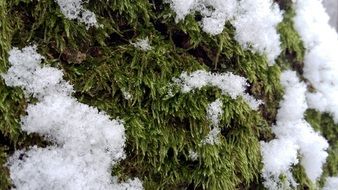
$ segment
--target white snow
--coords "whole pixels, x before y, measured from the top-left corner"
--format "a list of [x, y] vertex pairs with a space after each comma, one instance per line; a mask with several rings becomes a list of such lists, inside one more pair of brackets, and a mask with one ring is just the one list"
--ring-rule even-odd
[[25, 47], [22, 51], [16, 48], [12, 49], [9, 53], [9, 61], [12, 65], [7, 72], [7, 74], [0, 75], [5, 79], [7, 85], [9, 86], [22, 87], [26, 95], [30, 95], [31, 94], [37, 98], [41, 98], [47, 95], [60, 94], [66, 95], [70, 95], [73, 91], [72, 87], [67, 81], [62, 80], [63, 74], [60, 70], [50, 67], [41, 67], [40, 64], [43, 58], [42, 56], [36, 53], [36, 47]]
[[262, 104], [263, 104], [265, 103], [261, 100], [256, 99], [252, 96], [247, 93], [246, 93], [242, 95], [242, 97], [250, 107], [254, 110], [258, 110], [259, 106]]
[[220, 121], [220, 117], [223, 113], [223, 109], [222, 108], [223, 104], [221, 100], [219, 99], [218, 99], [213, 102], [209, 104], [207, 111], [207, 116], [208, 118], [211, 122], [213, 126], [218, 126]]
[[220, 128], [216, 127], [214, 127], [202, 141], [203, 144], [211, 144], [209, 145], [219, 144], [220, 142], [220, 140], [219, 135], [221, 131]]
[[221, 130], [219, 128], [220, 118], [223, 113], [223, 108], [222, 110], [223, 105], [222, 101], [219, 99], [216, 100], [208, 105], [207, 112], [207, 117], [211, 123], [210, 128], [211, 129], [208, 135], [202, 141], [202, 143], [207, 144], [217, 144], [220, 142], [219, 138], [219, 134]]
[[282, 21], [282, 13], [277, 5], [271, 0], [241, 0], [238, 9], [239, 13], [235, 19], [232, 23], [236, 29], [235, 38], [244, 48], [250, 49], [254, 51], [267, 56], [268, 61], [270, 65], [274, 64], [274, 60], [278, 57], [281, 52], [280, 41], [280, 37], [276, 29], [277, 25]]
[[134, 47], [139, 49], [143, 51], [147, 51], [152, 49], [152, 48], [149, 41], [148, 37], [147, 37], [143, 39], [138, 39], [135, 43], [131, 42], [131, 43]]
[[182, 72], [179, 78], [172, 79], [176, 84], [180, 86], [183, 93], [187, 93], [196, 89], [200, 89], [206, 86], [210, 86], [217, 87], [221, 90], [223, 95], [228, 95], [232, 98], [235, 99], [240, 96], [244, 99], [253, 110], [257, 110], [262, 101], [256, 99], [245, 92], [248, 85], [247, 80], [243, 77], [234, 74], [230, 72], [218, 74], [214, 73], [207, 72], [203, 70], [198, 70], [189, 74], [186, 72]]
[[191, 161], [196, 161], [197, 160], [199, 156], [198, 155], [195, 151], [191, 150], [189, 150], [189, 156], [188, 154], [189, 159], [193, 160]]
[[[337, 77], [338, 69], [338, 36], [334, 28], [329, 25], [329, 17], [326, 12], [321, 0], [299, 0], [295, 2], [296, 15], [294, 19], [296, 29], [299, 33], [304, 43], [306, 50], [304, 65], [304, 77], [309, 80], [310, 84], [314, 87], [315, 91], [307, 93], [307, 99], [309, 107], [317, 110], [321, 112], [327, 112], [331, 114], [335, 122], [338, 123], [338, 75]], [[337, 178], [328, 178], [327, 183], [324, 189], [335, 189], [338, 187]], [[307, 151], [308, 154], [313, 154], [313, 150], [309, 147]], [[337, 6], [337, 2], [329, 1], [324, 1], [327, 3], [333, 3]], [[336, 8], [332, 5], [331, 9], [336, 11], [331, 13], [337, 13]], [[310, 159], [307, 163], [307, 165], [311, 166]], [[315, 161], [318, 163], [319, 159]]]
[[131, 93], [127, 91], [122, 91], [123, 97], [127, 100], [131, 100], [133, 97]]
[[295, 5], [296, 11], [296, 17], [294, 17], [295, 27], [301, 36], [306, 49], [304, 64], [304, 76], [311, 84], [315, 88], [315, 92], [307, 92], [307, 99], [309, 107], [316, 109], [321, 112], [327, 112], [332, 114], [335, 122], [338, 123], [338, 74], [338, 36], [334, 28], [333, 28], [328, 24], [329, 18], [320, 0], [303, 0], [301, 1], [297, 1]]
[[[304, 118], [304, 113], [307, 108], [305, 93], [307, 89], [305, 84], [299, 80], [295, 72], [291, 71], [284, 71], [281, 76], [281, 83], [285, 89], [285, 93], [278, 112], [276, 125], [272, 127], [273, 132], [277, 138], [269, 142], [261, 142], [262, 155], [264, 167], [263, 166], [262, 174], [265, 180], [264, 184], [267, 189], [277, 189], [290, 186], [295, 187], [296, 183], [291, 174], [292, 167], [299, 162], [298, 157], [298, 151], [300, 155], [300, 162], [310, 180], [315, 182], [322, 173], [322, 167], [325, 162], [328, 155], [326, 151], [329, 145], [327, 141], [318, 133], [314, 131]], [[280, 175], [286, 176], [287, 182], [280, 181]]]
[[338, 186], [338, 177], [330, 177], [326, 179], [326, 182], [324, 187], [323, 190], [337, 190]]
[[[275, 139], [267, 143], [261, 141], [261, 148], [264, 166], [262, 172], [262, 176], [265, 180], [263, 183], [266, 188], [272, 190], [283, 189], [287, 189], [291, 187], [295, 188], [297, 185], [291, 173], [291, 167], [299, 162], [297, 156], [297, 152], [299, 148], [295, 143], [288, 139], [285, 139]], [[286, 180], [282, 181], [280, 180], [280, 176], [285, 176]]]
[[81, 22], [85, 23], [85, 24], [87, 28], [95, 26], [96, 27], [98, 27], [97, 18], [96, 20], [96, 15], [92, 12], [83, 8], [83, 4], [82, 0], [55, 0], [55, 1], [60, 7], [61, 11], [65, 17], [71, 20], [75, 20], [76, 19], [80, 21]]
[[177, 22], [184, 19], [186, 15], [190, 14], [192, 12], [199, 12], [202, 16], [201, 25], [204, 31], [212, 35], [216, 35], [221, 33], [224, 28], [225, 22], [230, 20], [235, 16], [237, 9], [237, 0], [189, 0], [185, 1], [179, 0], [173, 0], [169, 2], [171, 7], [176, 14], [176, 20]]
[[224, 29], [226, 22], [230, 22], [235, 28], [235, 38], [244, 48], [253, 50], [255, 52], [266, 55], [268, 60], [271, 65], [274, 64], [274, 60], [277, 58], [281, 51], [280, 44], [280, 38], [276, 28], [278, 23], [282, 21], [282, 13], [276, 4], [271, 0], [244, 0], [240, 1], [234, 0], [189, 0], [185, 1], [179, 0], [171, 0], [169, 2], [173, 11], [176, 13], [176, 20], [177, 22], [184, 19], [186, 15], [195, 12], [199, 12], [202, 16], [201, 24], [203, 31], [211, 35], [219, 35]]
[[27, 96], [31, 95], [39, 100], [36, 104], [29, 104], [27, 108], [27, 115], [22, 117], [21, 121], [22, 125], [22, 129], [28, 133], [38, 133], [55, 144], [44, 148], [32, 147], [28, 150], [20, 150], [15, 152], [8, 161], [8, 165], [10, 172], [10, 176], [17, 190], [28, 190], [33, 189], [37, 190], [49, 189], [53, 190], [62, 189], [127, 189], [142, 189], [142, 184], [138, 179], [132, 180], [121, 184], [117, 183], [117, 179], [111, 177], [111, 170], [112, 166], [125, 157], [124, 149], [125, 143], [125, 135], [123, 122], [116, 120], [112, 120], [103, 112], [98, 111], [97, 109], [78, 102], [75, 98], [71, 97], [72, 87], [70, 84], [63, 80], [63, 72], [57, 69], [47, 66], [42, 67], [40, 64], [43, 57], [36, 52], [36, 47], [29, 46], [21, 50], [14, 48], [9, 53], [9, 59], [11, 66], [7, 73], [2, 75], [7, 85], [15, 87], [21, 87], [25, 92]]
[[170, 3], [171, 7], [175, 12], [176, 14], [176, 22], [185, 18], [185, 16], [189, 14], [192, 9], [194, 9], [195, 3], [196, 5], [197, 0], [172, 0], [172, 4], [170, 1], [166, 1]]

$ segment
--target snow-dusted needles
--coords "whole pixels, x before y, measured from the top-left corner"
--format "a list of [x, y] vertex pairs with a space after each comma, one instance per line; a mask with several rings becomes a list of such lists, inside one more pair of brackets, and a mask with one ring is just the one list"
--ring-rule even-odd
[[64, 189], [68, 190], [79, 189], [97, 189], [114, 190], [119, 189], [123, 190], [128, 189], [137, 190], [142, 189], [142, 184], [138, 179], [130, 180], [125, 183], [118, 183], [117, 177], [111, 177], [111, 170], [112, 166], [125, 157], [124, 151], [125, 137], [123, 122], [118, 120], [110, 120], [109, 116], [95, 108], [89, 106], [78, 102], [75, 98], [71, 97], [72, 87], [69, 83], [63, 80], [63, 73], [58, 69], [46, 66], [42, 67], [40, 64], [43, 57], [36, 52], [36, 47], [29, 46], [21, 50], [14, 48], [9, 53], [9, 61], [11, 65], [7, 73], [2, 75], [7, 85], [9, 86], [22, 88], [27, 96], [30, 95], [38, 99], [38, 103], [28, 105], [27, 110], [27, 115], [22, 117], [22, 129], [28, 133], [38, 133], [55, 144], [46, 148], [32, 147], [27, 150], [20, 150], [15, 152], [9, 159], [8, 164], [11, 178], [17, 190], [42, 190], [46, 189], [55, 190]]

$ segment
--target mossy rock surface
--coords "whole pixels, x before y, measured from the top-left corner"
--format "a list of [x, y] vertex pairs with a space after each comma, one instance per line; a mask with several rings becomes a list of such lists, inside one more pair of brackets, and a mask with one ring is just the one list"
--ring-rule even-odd
[[[0, 72], [5, 72], [9, 67], [8, 60], [8, 51], [13, 47], [21, 48], [31, 44], [36, 44], [40, 54], [45, 57], [44, 64], [62, 69], [65, 77], [75, 88], [74, 96], [81, 102], [95, 107], [107, 113], [113, 118], [119, 118], [125, 121], [127, 139], [126, 148], [127, 158], [113, 168], [112, 173], [123, 179], [137, 177], [142, 180], [145, 189], [263, 189], [260, 173], [261, 168], [260, 141], [267, 141], [273, 138], [270, 128], [275, 121], [276, 114], [283, 92], [279, 79], [280, 72], [290, 67], [301, 74], [304, 51], [301, 40], [293, 27], [292, 18], [294, 14], [290, 1], [285, 0], [276, 2], [285, 10], [283, 22], [277, 27], [281, 37], [283, 51], [274, 66], [269, 66], [265, 56], [243, 49], [234, 39], [234, 29], [228, 22], [222, 34], [211, 36], [201, 31], [197, 16], [189, 14], [183, 22], [175, 23], [175, 15], [167, 4], [161, 1], [131, 0], [90, 1], [84, 5], [96, 14], [98, 21], [103, 27], [87, 29], [82, 23], [64, 18], [57, 4], [52, 0], [1, 0], [0, 5]], [[8, 157], [16, 150], [34, 146], [46, 146], [47, 142], [37, 135], [26, 135], [20, 128], [20, 116], [24, 115], [28, 103], [20, 89], [7, 87], [1, 78], [0, 83], [0, 189], [9, 189], [11, 185], [8, 169], [4, 166]], [[258, 111], [254, 111], [240, 98], [234, 100], [227, 96], [222, 95], [219, 89], [208, 87], [189, 93], [181, 93], [178, 89], [173, 89], [173, 97], [168, 94], [174, 77], [178, 77], [183, 71], [192, 72], [200, 69], [220, 73], [229, 71], [248, 79], [250, 86], [246, 91], [256, 98], [265, 102]], [[325, 170], [324, 176], [337, 174], [338, 155], [336, 139], [338, 135], [337, 128], [329, 116], [319, 114], [314, 111], [307, 111], [307, 118], [331, 143], [330, 154]], [[224, 104], [224, 113], [221, 118], [222, 139], [219, 145], [206, 145], [200, 142], [210, 132], [206, 111], [208, 104], [219, 97]], [[300, 183], [300, 190], [315, 187], [306, 177], [302, 168], [298, 166], [293, 172]], [[147, 37], [150, 39], [152, 49], [148, 51], [139, 50], [130, 43]], [[198, 160], [193, 161], [188, 157], [191, 150], [199, 154]], [[131, 99], [124, 99], [124, 92], [131, 94]]]

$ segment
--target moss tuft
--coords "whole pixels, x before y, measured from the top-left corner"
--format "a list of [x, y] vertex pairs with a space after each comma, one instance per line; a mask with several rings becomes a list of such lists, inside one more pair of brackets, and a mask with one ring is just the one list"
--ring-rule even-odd
[[[268, 66], [265, 56], [243, 49], [234, 39], [234, 29], [228, 22], [221, 35], [211, 36], [202, 32], [198, 23], [199, 15], [188, 15], [184, 21], [176, 23], [174, 14], [167, 5], [161, 1], [131, 0], [90, 1], [85, 6], [96, 14], [99, 22], [104, 27], [87, 29], [84, 24], [64, 18], [57, 5], [53, 0], [15, 0], [11, 1], [0, 1], [0, 71], [4, 72], [8, 68], [7, 53], [12, 47], [23, 47], [33, 43], [38, 45], [39, 52], [46, 57], [45, 63], [63, 69], [66, 80], [73, 84], [76, 91], [74, 95], [78, 100], [106, 112], [113, 118], [119, 118], [125, 121], [127, 140], [126, 148], [127, 158], [111, 171], [123, 180], [132, 177], [139, 177], [144, 183], [145, 189], [226, 189], [247, 188], [262, 189], [262, 183], [260, 178], [261, 162], [259, 141], [273, 139], [270, 127], [275, 121], [276, 112], [283, 93], [279, 78], [282, 69], [292, 67], [301, 73], [304, 50], [299, 36], [294, 30], [292, 20], [294, 13], [290, 7], [285, 6], [284, 20], [279, 26], [283, 51], [275, 66]], [[224, 72], [229, 71], [247, 78], [250, 85], [248, 93], [265, 102], [259, 111], [252, 111], [243, 99], [233, 100], [226, 96], [222, 96], [219, 90], [207, 87], [192, 93], [184, 94], [176, 90], [173, 96], [167, 95], [173, 77], [177, 77], [184, 71], [190, 72], [201, 69], [215, 72]], [[20, 116], [25, 114], [26, 101], [21, 90], [6, 87], [3, 80], [0, 80], [0, 137], [5, 140], [0, 142], [0, 165], [6, 162], [6, 158], [16, 149], [27, 148], [33, 145], [44, 146], [49, 143], [36, 135], [27, 135], [20, 130]], [[217, 145], [204, 145], [201, 141], [210, 131], [206, 113], [208, 104], [218, 98], [224, 102], [224, 113], [221, 119], [221, 142]], [[333, 145], [325, 174], [336, 174], [337, 154], [336, 146]], [[153, 49], [146, 52], [137, 49], [129, 43], [148, 36]], [[0, 189], [9, 189], [8, 171], [0, 169]], [[294, 171], [303, 188], [308, 188], [312, 185], [304, 177], [304, 173], [300, 167]], [[333, 127], [325, 136], [330, 140], [336, 138]], [[198, 159], [194, 161], [188, 157], [191, 150], [199, 154]], [[319, 126], [324, 126], [317, 117], [311, 116]], [[124, 97], [125, 92], [131, 95], [130, 100]]]

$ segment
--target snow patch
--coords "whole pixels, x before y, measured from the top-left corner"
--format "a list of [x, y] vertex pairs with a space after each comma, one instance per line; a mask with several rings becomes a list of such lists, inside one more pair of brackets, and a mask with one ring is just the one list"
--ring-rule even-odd
[[[321, 112], [326, 112], [332, 114], [335, 123], [338, 123], [338, 75], [337, 77], [338, 69], [338, 56], [337, 52], [338, 48], [338, 37], [337, 33], [333, 27], [329, 25], [329, 17], [326, 12], [321, 0], [298, 0], [295, 4], [296, 15], [294, 18], [295, 27], [302, 39], [306, 49], [304, 61], [304, 77], [309, 80], [310, 84], [314, 87], [315, 91], [307, 93], [307, 100], [309, 107], [317, 110]], [[337, 185], [337, 178], [328, 178], [327, 183], [324, 189], [336, 189]], [[308, 151], [310, 155], [310, 147]], [[309, 160], [308, 165], [311, 165]]]
[[184, 19], [186, 15], [195, 12], [199, 12], [202, 16], [201, 24], [203, 31], [211, 35], [219, 35], [224, 29], [226, 22], [230, 22], [235, 28], [235, 38], [244, 48], [253, 50], [255, 52], [266, 55], [270, 64], [274, 64], [274, 61], [281, 52], [280, 43], [280, 37], [276, 29], [277, 25], [282, 21], [282, 12], [277, 5], [271, 0], [245, 0], [240, 1], [234, 0], [190, 0], [186, 1], [178, 0], [171, 0], [169, 2], [172, 9], [176, 14], [176, 22]]
[[75, 20], [76, 19], [80, 21], [81, 22], [85, 23], [87, 29], [94, 26], [95, 27], [99, 27], [98, 23], [97, 22], [96, 15], [92, 12], [83, 8], [83, 4], [82, 0], [55, 0], [55, 1], [59, 6], [61, 10], [61, 11], [65, 17], [71, 20]]
[[211, 144], [209, 145], [219, 144], [220, 142], [220, 140], [219, 135], [221, 131], [218, 127], [214, 127], [202, 141], [203, 144]]
[[234, 74], [230, 72], [218, 74], [207, 72], [203, 70], [198, 70], [194, 72], [189, 74], [187, 72], [183, 72], [178, 78], [172, 79], [176, 84], [180, 86], [183, 93], [187, 93], [196, 89], [200, 89], [206, 86], [212, 86], [217, 87], [221, 90], [223, 95], [228, 95], [232, 98], [235, 99], [240, 96], [244, 99], [253, 110], [257, 110], [262, 101], [256, 99], [245, 92], [248, 85], [247, 80], [243, 77]]
[[[297, 185], [291, 174], [291, 168], [299, 162], [298, 157], [298, 152], [300, 153], [301, 157], [300, 163], [304, 168], [309, 179], [315, 182], [322, 173], [322, 167], [325, 162], [328, 155], [326, 151], [329, 145], [327, 141], [318, 133], [314, 131], [304, 118], [304, 113], [307, 108], [305, 92], [307, 91], [305, 83], [300, 82], [295, 72], [291, 71], [284, 71], [281, 76], [281, 83], [285, 89], [285, 93], [278, 112], [276, 125], [272, 127], [272, 131], [276, 135], [276, 139], [269, 142], [261, 142], [261, 148], [264, 166], [262, 171], [262, 175], [265, 180], [264, 184], [267, 189], [279, 189], [290, 186], [295, 187]], [[286, 178], [286, 181], [281, 181], [279, 177], [283, 174]]]
[[338, 177], [330, 177], [326, 179], [326, 182], [324, 187], [323, 190], [336, 190], [338, 186]]
[[283, 20], [282, 13], [277, 5], [271, 0], [243, 0], [239, 2], [238, 13], [232, 23], [236, 29], [235, 38], [244, 48], [253, 50], [255, 52], [266, 55], [270, 65], [274, 64], [274, 60], [278, 57], [281, 52], [280, 41], [280, 37], [276, 29], [277, 25]]
[[7, 85], [9, 86], [22, 88], [26, 94], [26, 96], [31, 95], [39, 100], [36, 104], [29, 104], [27, 108], [27, 115], [21, 118], [22, 129], [28, 133], [38, 133], [55, 144], [44, 148], [32, 147], [28, 150], [18, 150], [8, 159], [8, 165], [10, 172], [10, 176], [16, 188], [21, 190], [40, 189], [49, 189], [53, 190], [60, 189], [127, 189], [137, 190], [142, 189], [142, 185], [138, 179], [128, 181], [121, 184], [117, 183], [117, 179], [111, 177], [111, 170], [112, 166], [125, 157], [124, 149], [125, 143], [125, 130], [122, 121], [116, 120], [111, 120], [107, 114], [87, 105], [78, 102], [75, 98], [71, 97], [72, 87], [69, 83], [63, 80], [63, 72], [57, 69], [47, 66], [42, 67], [40, 64], [43, 57], [37, 53], [35, 45], [20, 50], [16, 48], [12, 49], [9, 53], [9, 61], [11, 65], [7, 73], [2, 75]]
[[213, 126], [218, 126], [220, 121], [220, 117], [223, 113], [223, 109], [222, 108], [223, 104], [221, 100], [219, 99], [217, 99], [217, 100], [209, 104], [207, 111], [207, 116], [210, 121], [211, 121]]
[[198, 154], [194, 151], [193, 150], [189, 150], [189, 155], [188, 156], [190, 160], [195, 161], [198, 159]]
[[131, 42], [131, 43], [134, 47], [139, 49], [143, 51], [147, 51], [152, 49], [152, 48], [149, 41], [148, 37], [147, 37], [143, 39], [138, 39], [135, 43]]
[[223, 105], [222, 101], [219, 99], [216, 100], [208, 105], [207, 112], [207, 117], [211, 123], [211, 124], [210, 128], [212, 129], [206, 137], [202, 141], [202, 143], [207, 144], [212, 144], [210, 145], [217, 144], [220, 142], [219, 138], [219, 134], [221, 131], [219, 128], [220, 118], [223, 113], [223, 108], [222, 110]]
[[329, 17], [326, 13], [324, 8], [320, 0], [304, 0], [300, 1], [297, 1], [295, 5], [296, 11], [296, 15], [294, 19], [295, 27], [301, 36], [305, 46], [306, 50], [304, 64], [304, 76], [311, 84], [315, 88], [315, 92], [307, 92], [307, 99], [309, 107], [317, 110], [321, 112], [327, 112], [332, 114], [334, 121], [338, 124], [338, 74], [338, 56], [337, 52], [338, 48], [338, 36], [334, 28], [329, 25]]

